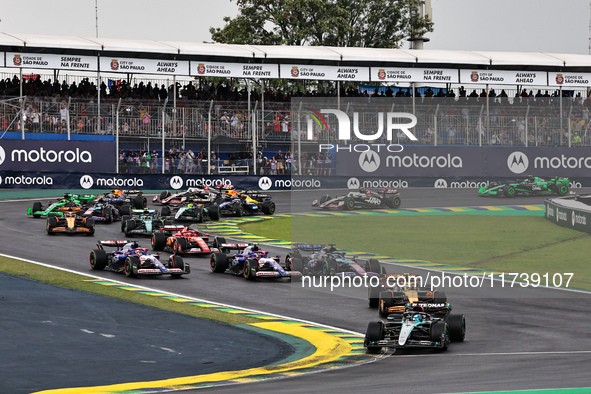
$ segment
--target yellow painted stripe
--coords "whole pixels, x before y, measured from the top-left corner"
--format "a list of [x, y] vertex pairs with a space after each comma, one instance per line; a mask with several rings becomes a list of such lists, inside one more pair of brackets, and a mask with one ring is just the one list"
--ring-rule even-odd
[[444, 209], [454, 212], [465, 212], [468, 210], [461, 208], [457, 208], [449, 207]]
[[492, 206], [484, 206], [480, 208], [482, 208], [486, 209], [490, 211], [501, 211], [506, 210], [502, 207]]
[[298, 337], [310, 342], [316, 349], [313, 354], [300, 360], [273, 366], [254, 368], [238, 371], [231, 371], [146, 382], [138, 382], [91, 387], [83, 387], [49, 390], [40, 391], [36, 393], [54, 393], [65, 394], [74, 393], [78, 394], [95, 393], [109, 393], [141, 389], [145, 390], [150, 387], [165, 388], [177, 387], [183, 385], [192, 385], [205, 382], [215, 382], [239, 379], [243, 381], [253, 375], [265, 375], [290, 372], [297, 369], [308, 368], [336, 360], [350, 352], [353, 348], [345, 340], [318, 330], [314, 330], [298, 325], [275, 322], [252, 323], [249, 325]]

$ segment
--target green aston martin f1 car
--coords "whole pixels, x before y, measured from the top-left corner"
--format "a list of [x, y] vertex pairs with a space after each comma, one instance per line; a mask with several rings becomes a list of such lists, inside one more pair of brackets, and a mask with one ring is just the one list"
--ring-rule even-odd
[[547, 180], [538, 177], [530, 176], [526, 179], [522, 180], [517, 180], [513, 182], [502, 184], [491, 182], [488, 187], [484, 186], [480, 187], [478, 191], [479, 195], [484, 196], [498, 196], [503, 195], [507, 197], [514, 197], [518, 195], [545, 195], [554, 194], [561, 196], [568, 194], [570, 182], [568, 178], [555, 177]]

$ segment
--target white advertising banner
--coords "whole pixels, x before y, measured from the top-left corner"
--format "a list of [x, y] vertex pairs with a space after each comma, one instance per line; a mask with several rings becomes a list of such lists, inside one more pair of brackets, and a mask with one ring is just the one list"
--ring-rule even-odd
[[49, 69], [81, 70], [86, 71], [97, 71], [97, 56], [63, 55], [41, 53], [33, 54], [10, 52], [6, 52], [6, 67], [28, 68]]
[[191, 61], [191, 76], [216, 77], [256, 78], [279, 78], [278, 64], [261, 64], [239, 63], [225, 63], [213, 62]]
[[375, 67], [371, 67], [371, 81], [398, 82], [410, 82], [439, 83], [458, 83], [459, 81], [458, 70], [450, 69], [441, 69], [409, 68]]
[[370, 67], [344, 67], [326, 66], [304, 65], [296, 65], [282, 64], [280, 68], [281, 79], [311, 79], [322, 80], [345, 81], [370, 81]]
[[582, 86], [591, 86], [590, 82], [591, 80], [591, 73], [569, 72], [555, 73], [557, 72], [549, 72], [549, 86], [565, 86], [569, 87]]
[[530, 71], [516, 71], [494, 70], [460, 70], [460, 83], [467, 84], [484, 84], [507, 85], [526, 85], [547, 86], [548, 72]]
[[169, 60], [141, 59], [113, 57], [100, 57], [100, 68], [102, 72], [112, 72], [135, 73], [162, 75], [172, 75], [189, 76], [189, 61]]

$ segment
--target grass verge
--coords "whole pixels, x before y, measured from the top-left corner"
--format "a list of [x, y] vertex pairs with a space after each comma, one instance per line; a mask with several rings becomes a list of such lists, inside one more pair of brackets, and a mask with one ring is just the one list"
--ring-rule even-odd
[[281, 218], [239, 225], [243, 231], [270, 238], [304, 243], [335, 244], [340, 248], [400, 258], [421, 260], [455, 266], [469, 267], [504, 272], [513, 272], [534, 274], [574, 272], [574, 276], [569, 286], [591, 290], [591, 267], [588, 263], [588, 251], [591, 247], [591, 235], [557, 226], [540, 216], [492, 216], [470, 215], [425, 216], [365, 216], [358, 215], [335, 217], [303, 217]]
[[88, 277], [18, 260], [0, 256], [0, 271], [8, 274], [32, 279], [54, 285], [87, 292], [116, 298], [169, 311], [231, 324], [238, 324], [259, 323], [259, 319], [227, 313], [193, 305], [189, 305], [166, 299], [140, 294], [125, 290], [88, 282]]

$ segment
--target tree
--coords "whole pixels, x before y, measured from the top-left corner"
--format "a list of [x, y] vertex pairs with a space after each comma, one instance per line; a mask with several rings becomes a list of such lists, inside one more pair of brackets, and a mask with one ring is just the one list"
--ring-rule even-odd
[[417, 9], [421, 0], [236, 0], [240, 13], [236, 18], [224, 17], [226, 25], [222, 28], [209, 28], [213, 41], [221, 43], [264, 45], [310, 45], [352, 47], [397, 48], [405, 38], [418, 37], [433, 30], [430, 18], [421, 16]]

